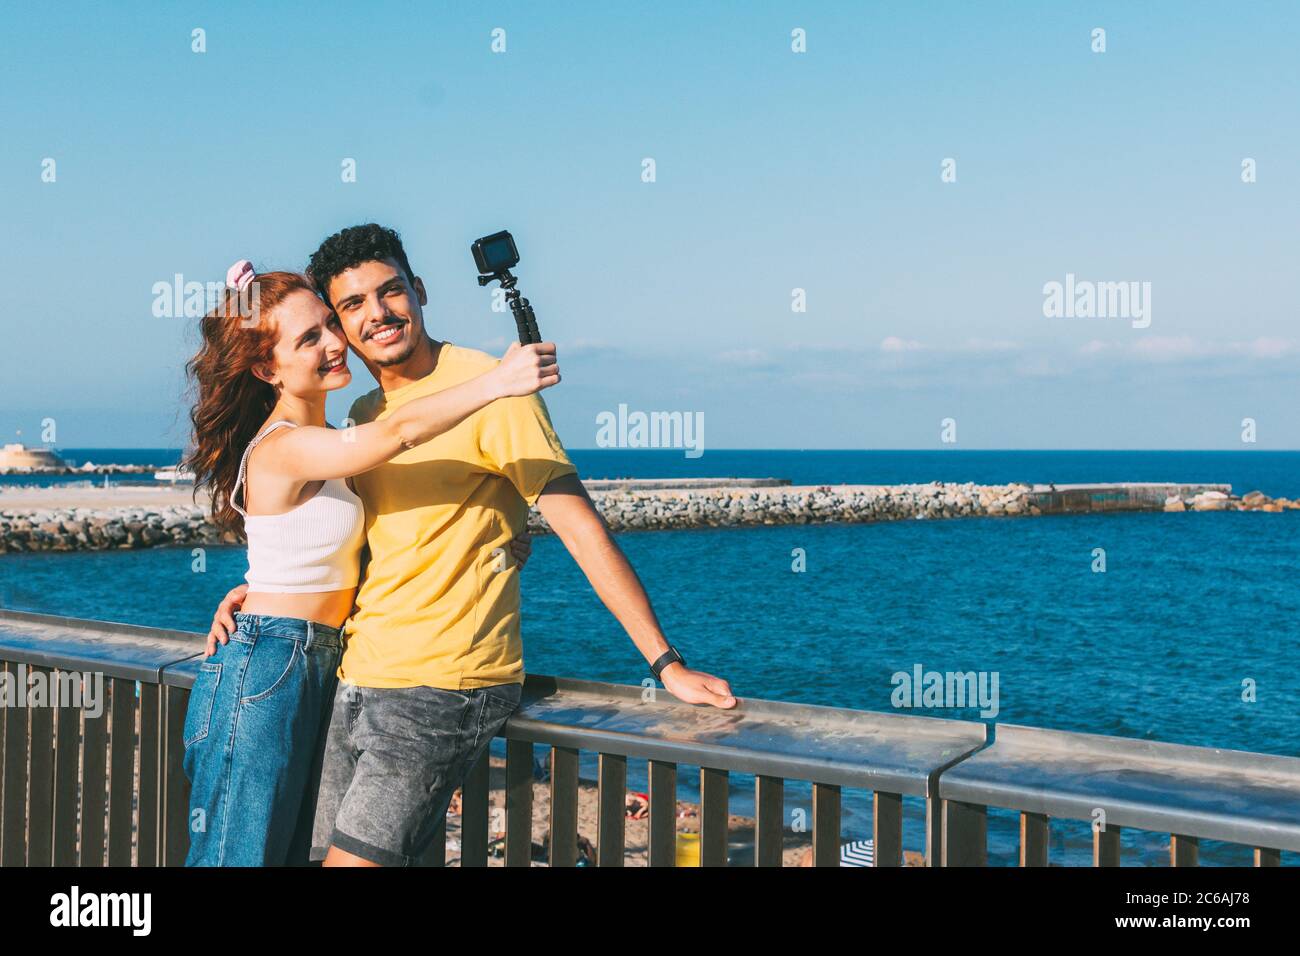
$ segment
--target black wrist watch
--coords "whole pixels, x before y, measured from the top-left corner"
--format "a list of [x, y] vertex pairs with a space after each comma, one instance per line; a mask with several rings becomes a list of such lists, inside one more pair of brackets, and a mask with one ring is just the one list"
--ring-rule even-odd
[[686, 664], [684, 659], [677, 650], [677, 649], [670, 644], [668, 651], [658, 658], [655, 662], [650, 665], [650, 669], [656, 680], [661, 680], [660, 676], [664, 668], [675, 662], [680, 662], [685, 668]]

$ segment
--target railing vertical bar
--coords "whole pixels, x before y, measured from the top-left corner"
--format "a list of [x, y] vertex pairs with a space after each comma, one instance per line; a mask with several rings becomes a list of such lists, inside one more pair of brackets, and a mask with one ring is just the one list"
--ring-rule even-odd
[[549, 860], [551, 867], [571, 867], [576, 865], [578, 857], [577, 832], [578, 798], [578, 768], [579, 752], [573, 748], [554, 746], [551, 750], [550, 793], [551, 797]]
[[115, 678], [110, 681], [109, 795], [108, 800], [108, 866], [132, 866], [134, 802], [136, 701], [134, 680]]
[[461, 812], [461, 843], [460, 866], [465, 867], [486, 867], [488, 860], [489, 824], [490, 755], [486, 748], [480, 758], [466, 776], [462, 789]]
[[[52, 862], [53, 788], [54, 760], [53, 713], [47, 698], [43, 705], [31, 707], [30, 757], [28, 786], [27, 865], [33, 867], [50, 867]], [[39, 675], [49, 689], [52, 673], [49, 668], [33, 666], [27, 668], [31, 676]]]
[[670, 867], [676, 865], [676, 763], [652, 760], [649, 763], [649, 867]]
[[762, 867], [779, 867], [783, 865], [784, 782], [782, 778], [763, 775], [756, 775], [755, 865]]
[[1199, 865], [1199, 842], [1197, 838], [1179, 834], [1171, 834], [1170, 841], [1170, 865], [1174, 867], [1194, 867]]
[[[97, 715], [85, 710], [83, 717], [81, 809], [81, 824], [80, 865], [84, 867], [103, 867], [105, 852], [105, 821], [107, 805], [106, 778], [107, 756], [107, 726], [109, 702], [103, 695], [107, 693], [110, 682], [102, 679]], [[88, 676], [85, 683], [91, 683]]]
[[1281, 865], [1281, 851], [1275, 849], [1265, 848], [1254, 848], [1254, 865], [1257, 867], [1277, 867]]
[[[9, 711], [14, 708], [0, 708], [0, 866], [4, 866], [4, 787], [5, 743], [5, 735], [9, 733], [6, 729], [9, 725]], [[9, 688], [9, 662], [0, 658], [0, 680]]]
[[1024, 867], [1045, 867], [1049, 865], [1050, 824], [1049, 817], [1044, 814], [1021, 812], [1020, 817], [1020, 851], [1019, 866]]
[[942, 866], [943, 827], [944, 819], [942, 799], [937, 796], [937, 788], [932, 782], [926, 798], [926, 825], [925, 866], [930, 867]]
[[534, 750], [531, 741], [507, 740], [505, 866], [531, 867], [532, 841], [532, 819]]
[[[5, 708], [4, 767], [3, 798], [0, 822], [0, 866], [26, 866], [26, 801], [28, 772], [27, 768], [29, 748], [29, 708]], [[11, 662], [4, 662], [5, 681], [21, 693], [16, 681], [17, 667]]]
[[987, 866], [987, 811], [985, 806], [944, 799], [944, 805], [942, 865], [946, 867], [965, 866]]
[[627, 758], [622, 755], [600, 753], [599, 757], [598, 786], [597, 865], [603, 867], [620, 867], [624, 865], [625, 848], [626, 790]]
[[164, 866], [183, 866], [189, 850], [189, 809], [190, 783], [184, 772], [183, 765], [184, 752], [183, 743], [184, 725], [190, 691], [184, 687], [167, 686], [162, 689], [165, 712], [162, 747], [162, 818], [160, 828], [163, 842], [162, 857]]
[[1094, 828], [1093, 835], [1093, 867], [1117, 867], [1121, 865], [1121, 838], [1122, 828], [1117, 826], [1109, 825], [1099, 829]]
[[729, 835], [729, 775], [727, 771], [701, 767], [701, 796], [700, 819], [701, 823], [700, 852], [700, 866], [713, 867], [725, 867], [728, 863]]
[[447, 846], [447, 814], [444, 812], [437, 822], [432, 837], [428, 846], [418, 859], [416, 865], [420, 867], [433, 868], [441, 868], [446, 866]]
[[839, 867], [840, 863], [841, 825], [841, 787], [834, 785], [813, 783], [813, 866]]
[[901, 794], [877, 791], [873, 792], [873, 866], [878, 867], [886, 867], [897, 868], [903, 866], [903, 800]]
[[[0, 707], [0, 865], [3, 865], [5, 836], [3, 823], [4, 817], [5, 789], [4, 783], [5, 775], [5, 761], [7, 729], [7, 715], [11, 707]], [[10, 680], [7, 675], [8, 662], [0, 659], [0, 681], [6, 686], [10, 686]]]
[[142, 682], [138, 684], [139, 696], [138, 718], [139, 764], [138, 782], [137, 867], [154, 867], [159, 865], [159, 818], [160, 746], [161, 742], [160, 685]]
[[78, 805], [81, 722], [81, 708], [65, 696], [66, 685], [75, 676], [79, 683], [81, 675], [71, 671], [59, 670], [52, 673], [48, 701], [53, 711], [55, 740], [52, 821], [52, 865], [60, 867], [76, 866], [78, 842]]

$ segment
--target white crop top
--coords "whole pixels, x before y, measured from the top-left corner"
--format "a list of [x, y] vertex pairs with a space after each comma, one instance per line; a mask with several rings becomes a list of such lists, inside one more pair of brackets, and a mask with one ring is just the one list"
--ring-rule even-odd
[[246, 578], [250, 591], [296, 593], [333, 591], [355, 587], [359, 580], [361, 551], [365, 541], [364, 505], [341, 478], [326, 479], [313, 497], [287, 512], [274, 515], [248, 515], [235, 499], [245, 482], [249, 453], [266, 435], [281, 425], [296, 427], [295, 423], [282, 420], [273, 423], [251, 441], [244, 453], [237, 478], [230, 497], [232, 507], [243, 516], [248, 546], [249, 569]]

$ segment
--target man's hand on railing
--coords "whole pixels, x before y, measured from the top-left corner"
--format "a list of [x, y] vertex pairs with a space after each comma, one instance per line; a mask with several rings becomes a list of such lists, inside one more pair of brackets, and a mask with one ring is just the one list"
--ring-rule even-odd
[[729, 709], [737, 705], [737, 700], [733, 695], [727, 681], [704, 672], [689, 669], [680, 663], [672, 663], [662, 670], [660, 677], [665, 688], [681, 701], [693, 704], [708, 704], [724, 709]]
[[248, 584], [241, 584], [229, 591], [216, 610], [207, 640], [206, 655], [211, 657], [216, 651], [217, 642], [224, 645], [228, 642], [228, 636], [238, 628], [232, 615], [241, 608], [248, 589]]

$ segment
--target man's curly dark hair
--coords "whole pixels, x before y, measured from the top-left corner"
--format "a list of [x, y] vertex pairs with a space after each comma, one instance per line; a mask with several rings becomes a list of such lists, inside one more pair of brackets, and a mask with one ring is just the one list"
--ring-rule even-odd
[[329, 303], [328, 286], [331, 279], [349, 269], [368, 261], [390, 259], [396, 262], [405, 273], [410, 284], [414, 286], [415, 278], [399, 236], [395, 230], [372, 223], [345, 228], [324, 240], [310, 259], [307, 272], [322, 296]]

